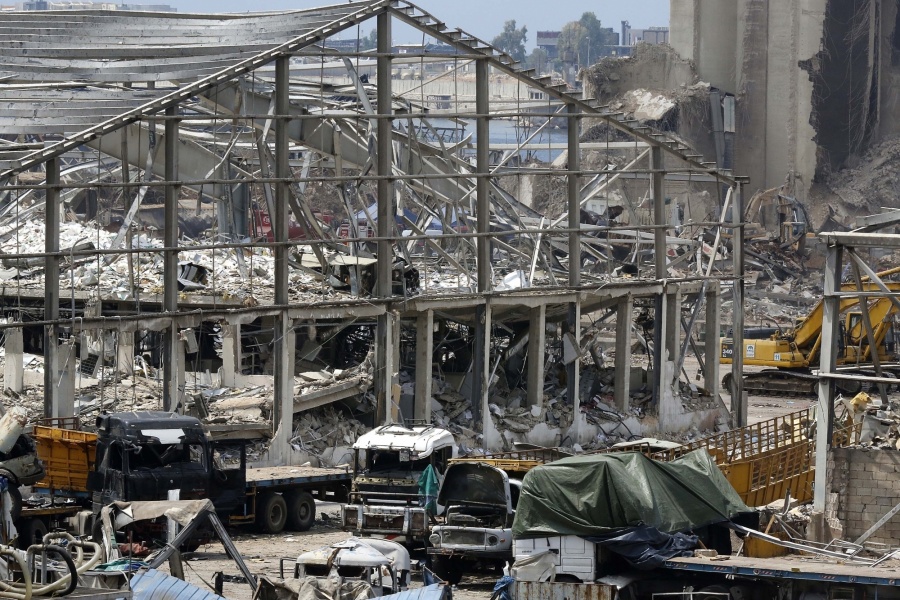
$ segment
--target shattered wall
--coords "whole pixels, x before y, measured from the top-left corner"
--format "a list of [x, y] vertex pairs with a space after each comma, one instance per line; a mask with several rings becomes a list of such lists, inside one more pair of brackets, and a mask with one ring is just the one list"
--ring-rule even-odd
[[[895, 505], [900, 491], [900, 479], [896, 476], [900, 469], [900, 452], [889, 450], [877, 450], [858, 448], [836, 448], [831, 451], [833, 465], [831, 485], [826, 512], [835, 516], [843, 527], [843, 539], [855, 540], [869, 529]], [[868, 541], [894, 545], [900, 536], [900, 518], [893, 518], [870, 537]]]

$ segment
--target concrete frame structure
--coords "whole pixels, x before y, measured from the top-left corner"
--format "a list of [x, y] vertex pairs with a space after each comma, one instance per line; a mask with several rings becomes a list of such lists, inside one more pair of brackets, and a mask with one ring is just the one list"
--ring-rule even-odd
[[[868, 382], [874, 385], [896, 383], [896, 378], [880, 376], [877, 357], [874, 361], [876, 376], [841, 373], [837, 368], [836, 362], [839, 345], [840, 300], [847, 297], [859, 298], [861, 304], [872, 298], [887, 298], [899, 309], [900, 305], [896, 292], [892, 292], [858, 252], [871, 250], [900, 249], [900, 235], [875, 233], [830, 233], [819, 234], [827, 246], [823, 303], [822, 350], [818, 375], [820, 379], [816, 419], [816, 476], [813, 502], [817, 512], [825, 512], [830, 479], [830, 453], [834, 439], [835, 400], [837, 395], [835, 383], [840, 380]], [[862, 283], [864, 277], [875, 284], [881, 291], [873, 292], [840, 291], [845, 262], [851, 267], [858, 289], [863, 290]], [[875, 346], [871, 323], [864, 317], [864, 323], [870, 345]]]
[[[679, 355], [685, 334], [681, 306], [692, 300], [696, 314], [706, 301], [707, 330], [718, 331], [720, 284], [732, 282], [735, 307], [742, 306], [742, 236], [735, 236], [732, 269], [677, 277], [670, 273], [672, 240], [665, 201], [667, 178], [695, 178], [733, 187], [734, 220], [706, 223], [717, 230], [742, 228], [741, 180], [694, 160], [688, 149], [658, 133], [633, 128], [593, 100], [577, 98], [558, 85], [518, 68], [511, 57], [402, 0], [370, 0], [309, 11], [309, 26], [300, 35], [157, 95], [152, 100], [41, 148], [13, 146], [1, 154], [0, 190], [9, 195], [45, 191], [46, 252], [21, 257], [41, 260], [45, 270], [45, 343], [47, 416], [72, 415], [71, 396], [60, 387], [58, 375], [75, 366], [64, 362], [57, 342], [64, 327], [74, 336], [93, 329], [122, 331], [124, 343], [140, 329], [164, 331], [163, 378], [166, 410], [184, 409], [184, 330], [214, 319], [223, 323], [223, 383], [239, 386], [250, 378], [240, 372], [241, 328], [253, 319], [266, 318], [273, 326], [274, 382], [271, 462], [289, 462], [292, 415], [327, 400], [293, 397], [293, 375], [298, 329], [323, 320], [374, 319], [376, 422], [399, 421], [399, 340], [402, 319], [414, 319], [417, 327], [415, 419], [429, 419], [435, 319], [454, 321], [475, 330], [470, 397], [487, 449], [503, 445], [489, 413], [489, 392], [498, 351], [494, 344], [495, 323], [527, 322], [529, 400], [540, 400], [547, 322], [564, 323], [561, 346], [570, 345], [573, 357], [566, 360], [568, 396], [576, 417], [568, 436], [575, 440], [593, 436], [580, 411], [579, 362], [583, 315], [607, 309], [616, 311], [616, 406], [627, 409], [631, 358], [631, 319], [636, 299], [656, 307], [654, 388], [660, 429], [677, 430], [691, 426], [677, 397]], [[119, 181], [122, 189], [162, 188], [164, 194], [163, 293], [157, 299], [160, 310], [149, 310], [152, 298], [126, 316], [74, 316], [75, 299], [109, 301], [100, 288], [88, 294], [70, 289], [74, 311], [69, 319], [60, 317], [60, 261], [65, 258], [148, 253], [146, 249], [75, 250], [59, 248], [59, 197], [66, 191], [103, 187], [102, 181], [59, 181], [59, 160], [87, 144], [120, 161], [149, 173], [144, 182]], [[274, 255], [274, 300], [250, 307], [209, 298], [185, 302], [178, 293], [179, 209], [183, 189], [215, 189], [221, 228], [234, 212], [228, 198], [241, 186], [274, 186], [271, 242], [216, 241], [215, 248], [241, 253], [249, 247], [268, 248]], [[532, 214], [515, 215], [518, 203], [501, 192], [495, 180], [514, 172], [491, 166], [491, 102], [486, 84], [492, 71], [508, 75], [542, 92], [566, 110], [568, 165], [552, 173], [567, 178], [567, 215], [549, 228]], [[327, 301], [298, 302], [291, 298], [290, 252], [298, 246], [309, 247], [319, 257], [336, 246], [332, 238], [290, 240], [289, 218], [312, 224], [294, 186], [320, 181], [373, 184], [377, 188], [376, 279], [372, 296], [357, 294]], [[456, 49], [456, 59], [475, 62], [477, 92], [474, 112], [459, 111], [453, 116], [476, 121], [475, 168], [447, 155], [447, 148], [412, 148], [398, 122], [429, 118], [420, 107], [409, 103], [399, 106], [392, 92], [390, 34], [395, 18]], [[291, 57], [315, 54], [314, 43], [373, 18], [377, 19], [378, 65], [374, 107], [361, 81], [358, 109], [315, 112], [325, 93], [305, 106], [291, 77]], [[394, 225], [400, 193], [424, 189], [470, 207], [476, 232], [447, 234], [444, 239], [474, 246], [472, 254], [461, 254], [474, 274], [413, 224], [413, 235], [401, 236]], [[587, 228], [580, 220], [587, 178], [620, 176], [646, 181], [653, 204], [652, 226]], [[273, 173], [232, 175], [240, 166], [224, 169], [231, 147], [211, 164], [189, 140], [195, 98], [202, 98], [205, 119], [234, 122], [262, 135], [261, 163], [271, 162]], [[457, 294], [426, 290], [412, 297], [394, 290], [393, 261], [409, 242], [428, 244], [477, 287]], [[649, 164], [599, 172], [581, 169], [580, 120], [587, 116], [631, 137], [637, 150], [649, 149]], [[634, 279], [617, 278], [610, 272], [588, 278], [582, 274], [582, 255], [593, 252], [600, 234], [619, 243], [652, 246], [653, 266]], [[492, 256], [497, 247], [543, 262], [549, 284], [531, 283], [527, 289], [497, 290]], [[329, 157], [334, 176], [316, 177], [292, 167], [289, 154], [297, 148]], [[706, 388], [718, 394], [717, 335], [706, 338]], [[740, 376], [732, 393], [737, 425], [744, 423], [747, 408], [741, 404]], [[34, 168], [46, 171], [46, 182], [23, 185], [16, 177]], [[24, 322], [14, 319], [0, 326], [0, 330], [20, 332]], [[343, 162], [359, 167], [360, 174], [343, 175]], [[256, 78], [264, 78], [269, 91], [258, 94]], [[741, 310], [736, 309], [734, 331], [742, 331]], [[516, 225], [498, 233], [497, 221]], [[19, 347], [14, 333], [7, 350]], [[511, 245], [509, 236], [526, 251]]]

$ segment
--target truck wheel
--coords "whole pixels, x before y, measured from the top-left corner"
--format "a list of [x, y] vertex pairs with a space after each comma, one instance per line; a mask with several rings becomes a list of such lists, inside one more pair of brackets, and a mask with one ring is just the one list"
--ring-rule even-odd
[[285, 495], [287, 510], [287, 524], [290, 530], [295, 531], [306, 531], [310, 529], [314, 523], [316, 512], [315, 501], [310, 493], [301, 491], [292, 492]]
[[257, 505], [256, 523], [258, 527], [262, 532], [272, 534], [280, 533], [284, 529], [287, 517], [287, 508], [285, 500], [281, 495], [274, 493], [260, 495]]
[[463, 575], [462, 565], [458, 562], [449, 557], [437, 555], [432, 556], [432, 571], [436, 576], [452, 585], [458, 585], [462, 579]]
[[48, 528], [45, 522], [40, 518], [26, 519], [21, 525], [21, 529], [19, 532], [19, 543], [20, 549], [25, 550], [32, 545], [42, 543], [43, 538], [48, 532]]

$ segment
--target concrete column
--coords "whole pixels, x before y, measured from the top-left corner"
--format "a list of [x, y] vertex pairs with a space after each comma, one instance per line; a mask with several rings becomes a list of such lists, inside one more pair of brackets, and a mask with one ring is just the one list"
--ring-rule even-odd
[[[484, 339], [484, 345], [481, 350], [481, 354], [484, 358], [481, 368], [484, 377], [480, 383], [480, 395], [478, 402], [482, 423], [482, 429], [485, 451], [500, 449], [501, 442], [499, 433], [493, 423], [489, 408], [491, 368], [490, 359], [490, 348], [491, 340], [488, 334]], [[492, 327], [492, 310], [489, 300], [484, 306], [484, 330], [490, 332]]]
[[[732, 254], [733, 264], [733, 331], [732, 335], [734, 351], [732, 358], [732, 375], [733, 383], [731, 393], [731, 405], [734, 427], [742, 427], [747, 425], [748, 415], [748, 408], [743, 389], [743, 378], [744, 356], [743, 348], [745, 283], [743, 278], [744, 270], [744, 237], [739, 233], [733, 236], [733, 250]], [[734, 189], [734, 202], [732, 208], [732, 216], [733, 232], [740, 232], [744, 230], [738, 227], [742, 224], [744, 208], [742, 194], [742, 186], [739, 182]]]
[[431, 423], [431, 406], [433, 373], [432, 369], [433, 365], [434, 314], [431, 309], [419, 314], [417, 318], [415, 394], [413, 418]]
[[529, 334], [527, 354], [527, 395], [529, 405], [542, 404], [544, 391], [545, 356], [546, 346], [546, 305], [542, 304], [538, 308], [531, 308], [529, 320]]
[[[475, 341], [471, 399], [475, 423], [482, 419], [485, 424], [491, 420], [488, 414], [482, 414], [482, 398], [487, 395], [487, 388], [482, 387], [490, 379], [486, 371], [489, 367], [490, 330], [490, 317], [485, 306], [477, 306], [476, 310]], [[483, 236], [476, 239], [477, 288], [479, 293], [486, 293], [492, 289], [491, 248], [491, 239]], [[489, 173], [490, 123], [486, 117], [481, 116], [476, 119], [476, 174], [483, 175]], [[476, 181], [476, 229], [479, 234], [489, 233], [490, 229], [490, 213], [489, 180], [485, 177], [479, 177]], [[489, 99], [489, 62], [485, 59], [475, 61], [476, 83], [476, 114], [485, 116], [490, 110]]]
[[[48, 186], [45, 203], [45, 253], [59, 253], [60, 216], [59, 159], [51, 158], [46, 163], [46, 179]], [[44, 417], [52, 417], [58, 401], [57, 389], [54, 383], [54, 375], [60, 369], [58, 352], [60, 335], [59, 325], [53, 324], [44, 327], [43, 345], [44, 355]], [[56, 321], [59, 317], [60, 286], [59, 256], [46, 256], [44, 260], [45, 278], [45, 294], [44, 315], [45, 321]]]
[[[667, 294], [666, 306], [664, 359], [672, 362], [677, 366], [679, 363], [679, 357], [681, 350], [681, 333], [682, 329], [681, 318], [681, 309], [682, 299], [680, 291]], [[676, 383], [679, 378], [679, 372], [674, 372], [674, 378], [669, 383], [677, 392], [677, 387]]]
[[273, 240], [278, 244], [274, 249], [274, 277], [275, 281], [274, 304], [283, 310], [275, 316], [273, 345], [274, 355], [274, 389], [272, 419], [273, 437], [269, 451], [270, 465], [286, 465], [291, 452], [289, 440], [293, 433], [293, 395], [295, 338], [292, 321], [285, 310], [289, 302], [288, 246], [282, 245], [289, 241], [289, 217], [288, 198], [290, 191], [286, 179], [290, 177], [288, 120], [284, 117], [290, 113], [289, 93], [290, 57], [282, 57], [276, 60], [275, 71], [275, 176], [278, 181], [275, 185], [275, 214], [272, 223]]
[[[569, 172], [567, 176], [568, 228], [571, 230], [568, 237], [569, 266], [568, 281], [570, 288], [577, 289], [581, 284], [580, 200], [581, 196], [580, 176], [578, 172], [581, 168], [580, 129], [580, 113], [577, 105], [571, 104], [568, 107], [568, 130], [567, 143]], [[574, 408], [573, 435], [576, 440], [580, 429], [580, 359], [577, 359], [567, 365], [567, 395]], [[576, 348], [580, 349], [581, 336], [580, 311], [580, 303], [577, 301], [569, 305], [568, 316], [568, 330], [574, 337]]]
[[[164, 206], [165, 223], [164, 244], [167, 249], [164, 253], [164, 289], [163, 308], [166, 313], [171, 314], [177, 312], [178, 308], [178, 206], [180, 187], [170, 183], [165, 186]], [[166, 328], [163, 362], [164, 381], [163, 386], [165, 411], [183, 411], [180, 400], [183, 387], [178, 385], [179, 373], [183, 372], [185, 362], [181, 359], [183, 342], [179, 338], [179, 328], [174, 321]], [[174, 118], [177, 114], [177, 107], [166, 108], [165, 140], [164, 178], [169, 182], [178, 181], [178, 170], [179, 124]]]
[[222, 353], [223, 364], [222, 368], [221, 385], [225, 387], [237, 387], [237, 378], [240, 373], [241, 356], [240, 337], [241, 324], [237, 323], [232, 323], [228, 321], [223, 321], [221, 325], [223, 338]]
[[[579, 439], [581, 421], [580, 414], [580, 356], [567, 366], [567, 395], [572, 403], [574, 416], [571, 433], [574, 439]], [[569, 331], [574, 337], [575, 349], [580, 355], [581, 333], [581, 310], [580, 301], [569, 305]]]
[[53, 374], [52, 396], [54, 400], [51, 417], [69, 417], [74, 416], [74, 407], [76, 364], [76, 356], [74, 338], [66, 342], [60, 343], [57, 348], [57, 356], [59, 357], [58, 368]]
[[706, 298], [705, 312], [706, 332], [704, 344], [704, 387], [714, 398], [718, 398], [720, 382], [719, 370], [720, 358], [720, 336], [721, 322], [720, 285], [718, 281], [710, 281]]
[[[836, 367], [838, 331], [840, 322], [840, 298], [834, 295], [840, 291], [843, 256], [843, 246], [832, 246], [827, 249], [825, 272], [823, 307], [822, 344], [819, 369], [822, 376], [835, 372]], [[828, 457], [832, 443], [835, 391], [834, 380], [820, 376], [818, 390], [818, 403], [816, 411], [816, 472], [813, 503], [816, 511], [821, 512], [825, 510], [830, 475], [828, 471]]]
[[389, 354], [390, 362], [386, 367], [390, 380], [390, 393], [389, 397], [390, 401], [390, 409], [388, 412], [391, 423], [403, 423], [400, 412], [400, 404], [401, 388], [399, 380], [401, 330], [399, 314], [389, 311], [388, 316], [390, 323], [390, 343], [389, 347], [390, 355]]
[[117, 333], [117, 357], [118, 371], [127, 375], [132, 375], [134, 370], [134, 332], [130, 331], [125, 331], [119, 330]]
[[[394, 233], [395, 204], [393, 181], [389, 179], [393, 169], [392, 120], [388, 118], [379, 118], [377, 122], [376, 172], [380, 178], [377, 183], [378, 202], [377, 209], [377, 232], [379, 240], [377, 244], [376, 287], [375, 296], [384, 300], [393, 296], [391, 270], [393, 259], [393, 245], [389, 239]], [[394, 413], [393, 404], [393, 352], [389, 343], [394, 339], [395, 317], [387, 313], [378, 316], [376, 327], [375, 352], [376, 365], [374, 387], [377, 402], [376, 423], [390, 423]], [[377, 16], [377, 112], [380, 117], [392, 116], [392, 63], [390, 55], [392, 44], [392, 18], [390, 13], [384, 12]]]
[[[663, 155], [660, 145], [655, 145], [650, 148], [650, 166], [653, 171], [651, 178], [654, 224], [657, 226], [654, 231], [655, 275], [658, 280], [663, 280], [667, 278], [667, 248], [666, 239], [667, 230], [663, 227], [668, 221], [668, 216], [665, 205], [665, 179], [663, 170]], [[661, 294], [655, 298], [654, 357], [653, 397], [659, 407], [661, 405], [666, 379], [664, 374], [666, 357], [665, 350], [665, 297]]]
[[5, 330], [4, 348], [5, 352], [4, 377], [4, 389], [18, 393], [24, 391], [24, 353], [23, 332], [21, 328], [14, 328]]
[[614, 391], [614, 397], [617, 410], [623, 412], [628, 411], [630, 404], [630, 392], [632, 345], [633, 298], [629, 295], [621, 299], [618, 303], [616, 311], [616, 337], [615, 360]]

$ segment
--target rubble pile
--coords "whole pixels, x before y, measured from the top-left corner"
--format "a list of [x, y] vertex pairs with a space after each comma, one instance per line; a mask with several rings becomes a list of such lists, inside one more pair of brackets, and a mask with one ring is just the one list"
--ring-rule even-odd
[[900, 139], [895, 138], [871, 147], [861, 158], [848, 160], [848, 167], [831, 174], [827, 181], [829, 188], [844, 201], [847, 210], [853, 214], [868, 214], [881, 212], [883, 207], [895, 206], [897, 194], [896, 182], [900, 176]]
[[360, 436], [371, 429], [359, 421], [349, 417], [345, 412], [328, 406], [295, 414], [293, 423], [294, 433], [290, 441], [295, 451], [305, 453], [310, 463], [319, 463], [315, 466], [340, 466], [352, 463], [352, 446]]
[[[241, 262], [234, 249], [194, 249], [190, 247], [215, 243], [214, 239], [184, 238], [179, 241], [181, 248], [179, 258], [185, 275], [194, 279], [182, 282], [186, 287], [181, 293], [197, 292], [230, 300], [260, 302], [274, 300], [274, 258], [271, 250], [263, 247], [242, 248]], [[79, 290], [99, 289], [122, 300], [132, 300], [141, 294], [163, 294], [163, 256], [159, 251], [163, 246], [162, 241], [144, 233], [135, 233], [132, 242], [133, 249], [147, 250], [133, 256], [134, 290], [129, 283], [129, 269], [125, 254], [94, 257], [74, 257], [63, 262], [63, 287]], [[111, 248], [116, 235], [92, 223], [65, 222], [60, 225], [60, 247], [63, 251], [77, 247], [78, 251]], [[45, 225], [41, 220], [32, 220], [18, 224], [0, 235], [0, 253], [5, 255], [39, 253], [44, 252]], [[20, 289], [43, 289], [43, 260], [3, 258], [0, 280], [13, 281]], [[335, 295], [334, 289], [306, 271], [291, 269], [291, 297], [301, 299], [309, 295]]]

